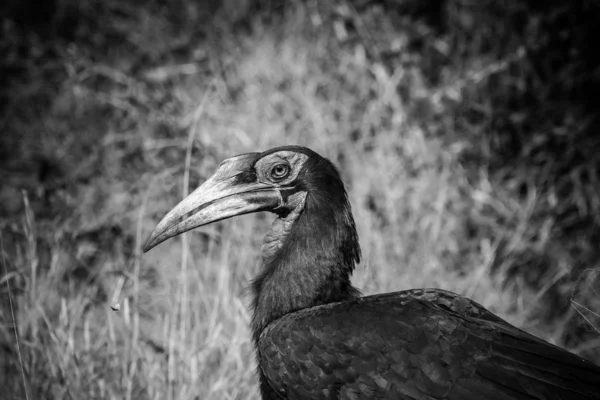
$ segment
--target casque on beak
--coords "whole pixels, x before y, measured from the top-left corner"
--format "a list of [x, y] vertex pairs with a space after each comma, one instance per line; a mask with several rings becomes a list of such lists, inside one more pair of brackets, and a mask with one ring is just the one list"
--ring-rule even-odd
[[248, 153], [225, 160], [219, 167], [213, 176], [195, 190], [172, 209], [158, 224], [142, 248], [145, 253], [165, 240], [200, 226], [235, 216], [254, 212], [271, 210], [277, 207], [281, 201], [281, 196], [277, 188], [270, 184], [257, 181], [252, 165], [259, 153]]

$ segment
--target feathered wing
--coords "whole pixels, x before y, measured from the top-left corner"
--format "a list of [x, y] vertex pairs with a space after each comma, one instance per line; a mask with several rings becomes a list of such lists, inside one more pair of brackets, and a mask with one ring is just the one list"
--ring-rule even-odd
[[600, 399], [600, 367], [560, 348], [547, 343], [514, 327], [471, 300], [449, 292], [431, 289], [400, 292], [366, 297], [351, 301], [325, 305], [289, 314], [268, 326], [261, 335], [258, 346], [258, 354], [263, 374], [274, 392], [287, 399], [447, 399], [451, 400], [490, 399], [496, 400], [523, 399]]

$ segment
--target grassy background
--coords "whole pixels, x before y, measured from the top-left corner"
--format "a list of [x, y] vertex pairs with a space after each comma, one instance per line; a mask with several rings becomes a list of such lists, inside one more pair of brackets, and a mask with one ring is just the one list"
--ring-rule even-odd
[[0, 206], [3, 266], [0, 275], [0, 382], [2, 399], [24, 398], [23, 379], [31, 398], [80, 399], [242, 399], [258, 397], [248, 320], [246, 283], [259, 271], [259, 247], [273, 217], [259, 213], [214, 224], [163, 244], [142, 257], [140, 245], [158, 220], [184, 195], [209, 176], [225, 157], [286, 144], [304, 144], [332, 160], [342, 170], [357, 222], [364, 256], [352, 282], [366, 294], [420, 287], [439, 287], [467, 295], [516, 325], [551, 342], [600, 362], [600, 281], [598, 277], [600, 209], [597, 122], [593, 106], [598, 94], [598, 60], [588, 43], [597, 33], [598, 8], [590, 3], [531, 2], [389, 1], [286, 2], [229, 0], [224, 2], [90, 1], [56, 0], [42, 7], [34, 1], [4, 4], [1, 77]]

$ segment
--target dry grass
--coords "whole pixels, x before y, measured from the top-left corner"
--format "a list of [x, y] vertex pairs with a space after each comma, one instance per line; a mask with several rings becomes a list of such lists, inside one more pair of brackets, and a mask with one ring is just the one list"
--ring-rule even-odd
[[[117, 66], [87, 59], [84, 54], [62, 59], [61, 68], [68, 72], [56, 88], [47, 111], [12, 120], [13, 131], [26, 132], [15, 150], [21, 154], [12, 171], [40, 168], [34, 158], [40, 155], [60, 165], [45, 182], [27, 185], [14, 172], [1, 194], [10, 216], [2, 221], [7, 273], [2, 277], [2, 286], [11, 285], [29, 398], [82, 399], [258, 399], [252, 346], [249, 339], [246, 285], [259, 269], [259, 247], [272, 216], [257, 214], [217, 223], [160, 245], [148, 254], [140, 255], [142, 241], [162, 215], [202, 180], [208, 177], [222, 159], [242, 152], [262, 150], [284, 144], [306, 145], [335, 162], [343, 173], [358, 226], [364, 258], [352, 281], [367, 294], [419, 287], [439, 287], [467, 295], [513, 323], [559, 345], [566, 320], [550, 325], [536, 318], [545, 291], [562, 275], [543, 276], [542, 289], [533, 290], [516, 280], [506, 284], [506, 261], [496, 259], [498, 246], [505, 245], [507, 234], [517, 247], [529, 222], [537, 197], [516, 198], [498, 188], [484, 167], [474, 176], [460, 161], [470, 144], [452, 131], [447, 99], [456, 100], [457, 82], [468, 82], [474, 72], [466, 67], [434, 86], [410, 65], [389, 71], [367, 58], [361, 45], [332, 47], [333, 38], [315, 28], [309, 10], [300, 9], [284, 24], [272, 27], [257, 22], [253, 34], [218, 38], [222, 52], [200, 42], [192, 50], [196, 63], [170, 61], [145, 70], [139, 77], [121, 72]], [[0, 331], [0, 357], [9, 383], [7, 399], [23, 397], [12, 322], [7, 306], [2, 308]], [[489, 224], [490, 210], [510, 217], [513, 231], [489, 230], [473, 236], [469, 224]], [[429, 120], [410, 111], [415, 100], [426, 102], [446, 135], [431, 133]], [[202, 62], [212, 63], [216, 72], [206, 77]], [[25, 186], [29, 191], [25, 198], [13, 188]], [[145, 29], [160, 29], [146, 19]], [[501, 62], [488, 68], [506, 68]]]

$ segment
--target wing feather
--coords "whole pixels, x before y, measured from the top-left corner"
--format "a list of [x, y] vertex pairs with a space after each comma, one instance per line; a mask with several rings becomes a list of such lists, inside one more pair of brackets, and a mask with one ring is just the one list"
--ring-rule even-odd
[[562, 399], [575, 400], [600, 400], [600, 367], [514, 327], [471, 300], [449, 292], [436, 290], [415, 290], [382, 295], [370, 296], [347, 302], [329, 304], [289, 314], [269, 325], [261, 334], [258, 345], [258, 355], [262, 373], [274, 391], [290, 399], [387, 399], [420, 400], [444, 399], [453, 400], [487, 399], [498, 400]]

